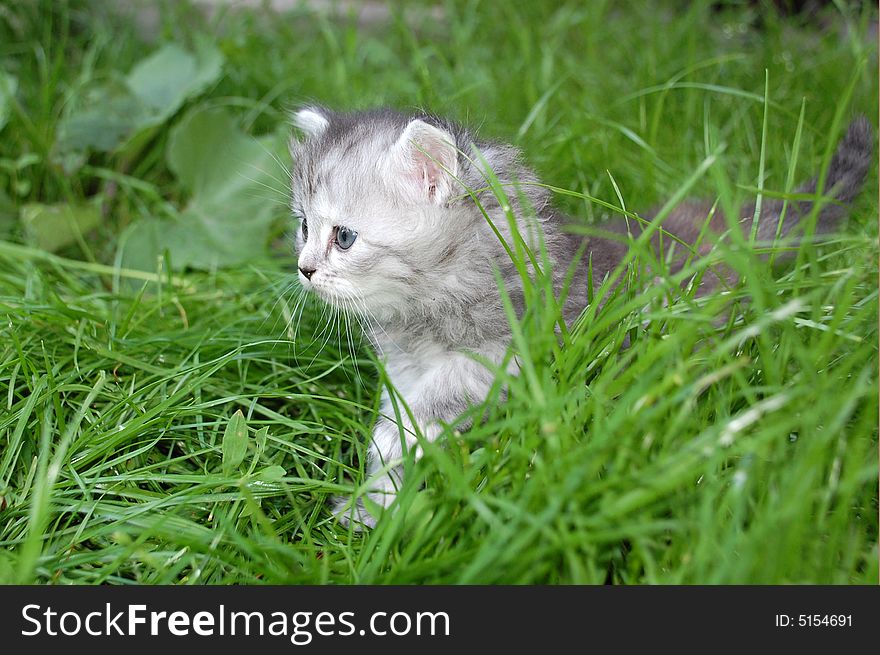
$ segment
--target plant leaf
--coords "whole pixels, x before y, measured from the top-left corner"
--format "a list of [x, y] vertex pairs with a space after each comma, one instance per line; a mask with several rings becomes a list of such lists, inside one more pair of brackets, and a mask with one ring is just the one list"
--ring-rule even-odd
[[100, 208], [94, 203], [51, 205], [32, 203], [21, 208], [21, 221], [28, 241], [39, 248], [51, 252], [55, 252], [77, 241], [77, 233], [84, 234], [97, 227], [101, 220]]
[[126, 267], [155, 270], [157, 257], [167, 249], [170, 253], [172, 266], [177, 270], [188, 267], [202, 269], [239, 264], [265, 255], [272, 225], [281, 210], [286, 190], [279, 188], [283, 175], [275, 159], [284, 153], [284, 137], [279, 133], [257, 139], [242, 132], [230, 114], [222, 109], [214, 108], [190, 111], [171, 131], [167, 153], [168, 165], [191, 196], [190, 201], [175, 220], [146, 219], [132, 226], [123, 241], [123, 261]]
[[173, 44], [166, 45], [136, 65], [126, 77], [125, 82], [134, 96], [146, 105], [150, 111], [149, 118], [140, 128], [161, 123], [176, 112], [188, 98], [197, 96], [220, 77], [222, 70], [223, 58], [221, 53], [205, 39], [199, 39], [196, 53], [192, 54]]
[[197, 96], [218, 79], [222, 73], [223, 55], [204, 38], [197, 42], [196, 53], [190, 53], [176, 45], [166, 45], [135, 65], [126, 76], [87, 90], [82, 100], [72, 103], [76, 108], [60, 120], [57, 137], [57, 158], [69, 172], [83, 164], [88, 151], [114, 152], [136, 135], [164, 122], [180, 109], [187, 100]]
[[116, 81], [89, 91], [81, 109], [63, 118], [58, 126], [57, 143], [58, 155], [65, 164], [65, 170], [73, 170], [82, 164], [88, 151], [112, 151], [128, 136], [137, 125], [145, 122], [147, 114], [145, 107], [132, 95], [122, 82]]
[[230, 419], [226, 427], [222, 441], [222, 467], [224, 475], [231, 475], [244, 459], [247, 452], [248, 441], [247, 436], [247, 427], [245, 419], [241, 410], [237, 410]]
[[265, 451], [269, 428], [265, 426], [256, 432], [255, 439], [257, 447], [257, 454], [260, 455]]
[[286, 469], [279, 465], [270, 465], [257, 473], [256, 478], [261, 481], [268, 482], [276, 482], [283, 478], [286, 474]]

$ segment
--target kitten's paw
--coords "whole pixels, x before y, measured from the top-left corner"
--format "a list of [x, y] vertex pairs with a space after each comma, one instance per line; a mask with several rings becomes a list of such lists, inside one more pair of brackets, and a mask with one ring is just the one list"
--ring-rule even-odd
[[363, 531], [366, 528], [374, 528], [376, 524], [376, 519], [373, 515], [369, 513], [360, 497], [353, 501], [352, 497], [342, 496], [337, 496], [331, 502], [331, 511], [340, 523], [347, 528], [350, 527], [357, 532]]

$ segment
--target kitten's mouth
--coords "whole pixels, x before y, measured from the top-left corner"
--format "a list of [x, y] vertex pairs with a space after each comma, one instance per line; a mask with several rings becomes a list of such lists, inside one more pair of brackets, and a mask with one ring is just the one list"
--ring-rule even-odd
[[322, 276], [317, 272], [309, 279], [304, 279], [300, 274], [300, 284], [303, 289], [316, 296], [324, 303], [334, 308], [347, 312], [365, 315], [380, 311], [387, 301], [383, 296], [382, 292], [374, 289], [363, 291], [352, 287], [344, 280], [338, 280], [343, 283], [339, 285], [333, 283], [339, 278]]
[[360, 306], [364, 306], [366, 298], [345, 293], [337, 290], [326, 289], [312, 283], [305, 287], [324, 302], [336, 308], [347, 310], [355, 310]]

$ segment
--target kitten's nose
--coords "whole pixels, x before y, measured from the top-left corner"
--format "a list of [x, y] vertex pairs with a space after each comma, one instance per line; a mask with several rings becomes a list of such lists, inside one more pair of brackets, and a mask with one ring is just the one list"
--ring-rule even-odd
[[305, 276], [307, 280], [310, 280], [312, 276], [316, 269], [312, 268], [307, 268], [299, 267], [299, 271]]

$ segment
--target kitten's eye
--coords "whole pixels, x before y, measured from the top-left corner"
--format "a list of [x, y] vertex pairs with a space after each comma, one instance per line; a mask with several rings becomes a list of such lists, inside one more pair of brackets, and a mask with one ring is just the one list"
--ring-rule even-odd
[[308, 237], [308, 230], [307, 223], [305, 219], [302, 219], [301, 224], [301, 228], [302, 236], [304, 241], [307, 241]]
[[346, 250], [352, 246], [357, 237], [357, 232], [345, 227], [338, 227], [336, 235], [336, 243], [341, 249]]

